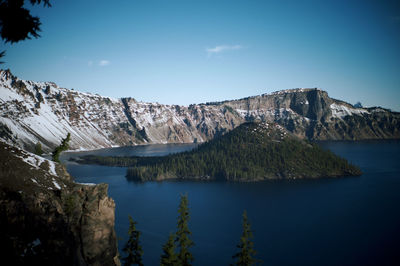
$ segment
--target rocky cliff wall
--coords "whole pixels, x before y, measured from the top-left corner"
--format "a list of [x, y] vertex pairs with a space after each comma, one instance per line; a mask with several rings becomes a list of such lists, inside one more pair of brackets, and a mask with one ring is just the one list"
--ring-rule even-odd
[[330, 98], [326, 92], [319, 89], [294, 89], [243, 99], [233, 101], [229, 101], [222, 103], [230, 106], [241, 113], [247, 120], [275, 121], [293, 133], [302, 138], [306, 138], [312, 140], [351, 140], [400, 138], [400, 113], [392, 112], [389, 110], [377, 107], [371, 108], [356, 108], [349, 104], [342, 101]]
[[50, 82], [36, 82], [20, 80], [8, 71], [0, 71], [0, 138], [31, 151], [37, 142], [41, 142], [45, 150], [51, 151], [68, 132], [71, 132], [71, 149], [93, 149], [106, 147], [152, 143], [169, 143], [202, 142], [224, 133], [247, 121], [258, 120], [268, 122], [276, 122], [298, 136], [312, 140], [350, 140], [373, 139], [400, 138], [400, 114], [383, 108], [357, 108], [348, 103], [330, 98], [325, 91], [318, 89], [293, 89], [236, 100], [186, 106], [139, 102], [132, 98], [115, 99], [61, 88]]
[[107, 196], [107, 185], [86, 185], [74, 183], [71, 178], [62, 166], [16, 148], [0, 142], [0, 233], [1, 245], [0, 249], [2, 260], [13, 265], [120, 265], [118, 258], [117, 241], [114, 226], [115, 202]]

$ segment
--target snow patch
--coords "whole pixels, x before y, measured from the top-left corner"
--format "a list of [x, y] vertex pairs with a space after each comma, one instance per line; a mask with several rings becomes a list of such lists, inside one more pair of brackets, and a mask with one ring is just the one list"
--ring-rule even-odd
[[26, 163], [32, 166], [36, 169], [39, 169], [39, 167], [46, 159], [43, 158], [39, 156], [23, 151], [23, 155], [22, 156], [16, 155], [15, 156], [21, 159]]
[[93, 183], [82, 183], [74, 182], [77, 184], [90, 186], [94, 186], [97, 184]]
[[380, 112], [385, 112], [387, 111], [381, 108], [374, 108], [371, 112], [375, 113]]
[[56, 176], [57, 176], [56, 170], [55, 167], [55, 163], [52, 161], [48, 161], [49, 163], [49, 169], [50, 173]]
[[295, 89], [290, 89], [277, 91], [270, 93], [263, 94], [262, 96], [276, 95], [280, 95], [290, 93], [298, 93], [302, 92], [317, 91], [323, 91], [319, 88], [293, 88]]
[[332, 116], [336, 118], [342, 119], [343, 118], [346, 116], [357, 115], [369, 114], [370, 113], [366, 110], [361, 108], [351, 108], [344, 105], [341, 105], [334, 103], [330, 105], [330, 107], [332, 112]]
[[58, 189], [60, 190], [61, 188], [59, 184], [57, 183], [55, 179], [53, 179], [53, 181], [52, 181], [54, 186]]
[[30, 153], [26, 151], [21, 150], [19, 151], [23, 154], [19, 155], [15, 154], [15, 156], [23, 160], [23, 161], [31, 166], [35, 169], [40, 169], [41, 164], [47, 161], [49, 165], [49, 171], [48, 169], [49, 174], [56, 176], [57, 176], [55, 162], [48, 160], [40, 156]]
[[[18, 101], [24, 101], [24, 97], [18, 94], [18, 93], [11, 89], [3, 85], [4, 86], [0, 86], [0, 92], [1, 98], [0, 100], [4, 102], [9, 101], [17, 100]], [[11, 88], [11, 85], [10, 86]]]

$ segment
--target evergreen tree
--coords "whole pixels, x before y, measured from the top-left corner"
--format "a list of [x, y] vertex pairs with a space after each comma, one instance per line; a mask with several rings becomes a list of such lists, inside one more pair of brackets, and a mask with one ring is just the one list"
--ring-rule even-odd
[[129, 238], [123, 250], [127, 255], [126, 257], [122, 258], [123, 264], [124, 265], [136, 265], [143, 266], [142, 259], [143, 251], [141, 246], [139, 242], [140, 232], [136, 230], [136, 226], [134, 226], [138, 223], [134, 221], [130, 215], [129, 218], [129, 223], [130, 223], [128, 232]]
[[181, 195], [181, 199], [178, 211], [179, 214], [177, 227], [176, 238], [175, 240], [179, 249], [178, 257], [178, 261], [179, 265], [184, 265], [182, 266], [190, 265], [193, 260], [193, 256], [189, 250], [190, 247], [194, 245], [193, 241], [189, 237], [191, 233], [188, 227], [189, 214], [188, 203], [188, 199], [187, 195]]
[[178, 265], [178, 260], [177, 255], [175, 251], [176, 247], [174, 241], [175, 235], [171, 233], [169, 236], [168, 240], [163, 247], [163, 255], [162, 253], [160, 265], [165, 266], [173, 266]]
[[[26, 7], [25, 0], [0, 0], [0, 37], [5, 43], [9, 43], [13, 44], [26, 39], [31, 39], [32, 36], [36, 38], [40, 37], [39, 32], [41, 31], [40, 27], [41, 23], [39, 17], [32, 16], [29, 10], [24, 7]], [[31, 0], [29, 1], [32, 6], [34, 5], [43, 3], [44, 6], [50, 7], [50, 0]], [[0, 58], [5, 55], [5, 51], [0, 51]]]
[[62, 152], [68, 150], [69, 146], [70, 137], [70, 133], [68, 133], [66, 138], [64, 138], [59, 146], [55, 148], [55, 149], [52, 154], [52, 160], [56, 162], [60, 162], [59, 157], [61, 153]]
[[233, 258], [238, 258], [234, 265], [242, 266], [246, 266], [253, 265], [257, 262], [259, 262], [259, 260], [255, 259], [254, 256], [256, 252], [253, 247], [254, 247], [254, 244], [251, 239], [253, 238], [253, 234], [251, 230], [251, 227], [248, 221], [247, 213], [245, 210], [243, 213], [243, 229], [242, 236], [241, 236], [239, 244], [236, 246], [239, 248], [239, 252], [234, 255]]
[[[200, 179], [205, 178], [238, 181], [253, 181], [273, 178], [314, 177], [331, 177], [361, 174], [361, 170], [350, 164], [344, 159], [327, 150], [323, 149], [317, 145], [300, 140], [290, 135], [282, 137], [282, 132], [277, 128], [272, 126], [268, 129], [264, 124], [246, 123], [229, 132], [222, 136], [200, 145], [191, 151], [169, 155], [164, 157], [120, 157], [115, 165], [131, 166], [127, 172], [127, 179], [138, 181], [158, 180], [165, 178], [195, 178]], [[86, 162], [98, 163], [110, 165], [111, 158], [107, 160], [98, 158], [87, 158]]]
[[43, 153], [42, 146], [40, 142], [36, 142], [38, 143], [35, 145], [35, 152], [33, 152], [37, 155], [41, 156]]

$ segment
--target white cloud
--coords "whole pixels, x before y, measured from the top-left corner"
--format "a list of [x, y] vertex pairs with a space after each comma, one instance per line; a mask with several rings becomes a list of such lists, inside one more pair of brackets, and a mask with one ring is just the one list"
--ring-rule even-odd
[[100, 60], [99, 62], [99, 66], [106, 66], [110, 64], [110, 61], [106, 60]]
[[207, 48], [206, 51], [209, 54], [207, 55], [218, 54], [225, 51], [235, 50], [239, 50], [243, 48], [243, 46], [239, 45], [219, 45], [212, 48]]
[[92, 66], [93, 65], [93, 61], [88, 61], [88, 66]]

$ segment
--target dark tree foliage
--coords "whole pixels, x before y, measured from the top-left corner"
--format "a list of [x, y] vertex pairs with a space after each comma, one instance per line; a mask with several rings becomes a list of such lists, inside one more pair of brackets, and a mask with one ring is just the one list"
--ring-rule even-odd
[[[245, 181], [260, 180], [272, 178], [292, 178], [355, 175], [361, 174], [359, 169], [331, 152], [321, 148], [316, 144], [309, 143], [290, 136], [281, 138], [278, 132], [271, 131], [257, 132], [258, 128], [257, 123], [247, 123], [220, 137], [200, 145], [193, 151], [170, 155], [165, 157], [157, 157], [135, 158], [136, 162], [133, 167], [129, 168], [127, 174], [128, 179], [144, 181], [149, 180], [159, 180], [167, 178], [188, 178], [217, 179], [237, 181]], [[122, 158], [121, 161], [128, 162]], [[134, 163], [133, 157], [131, 163]]]
[[[0, 54], [0, 58], [4, 57], [5, 55], [5, 51], [1, 51]], [[5, 62], [1, 61], [0, 60], [0, 64], [3, 64]]]
[[41, 156], [43, 153], [42, 146], [40, 142], [36, 142], [38, 143], [35, 145], [35, 154]]
[[[0, 0], [0, 35], [2, 39], [6, 42], [15, 43], [27, 39], [31, 39], [31, 37], [37, 38], [40, 37], [39, 32], [41, 31], [40, 27], [41, 23], [39, 18], [31, 15], [29, 10], [24, 7], [25, 0]], [[46, 7], [51, 7], [50, 0], [30, 0], [29, 2], [33, 5], [42, 3]], [[5, 55], [5, 50], [0, 53], [0, 58]]]
[[82, 163], [121, 166], [125, 167], [131, 166], [127, 171], [127, 179], [139, 181], [158, 180], [172, 178], [185, 179], [189, 178], [208, 179], [217, 179], [237, 181], [250, 181], [274, 178], [303, 178], [330, 177], [352, 175], [360, 175], [361, 171], [355, 166], [328, 150], [324, 150], [316, 144], [304, 141], [292, 136], [281, 137], [281, 133], [272, 127], [267, 130], [261, 130], [258, 123], [246, 123], [224, 135], [202, 144], [192, 151], [161, 157], [112, 157], [90, 156], [81, 157], [78, 162]]
[[190, 265], [193, 260], [193, 255], [188, 249], [194, 245], [193, 241], [190, 238], [191, 232], [189, 229], [188, 224], [189, 218], [188, 199], [187, 195], [181, 195], [180, 204], [178, 210], [179, 215], [178, 219], [176, 236], [175, 240], [179, 249], [178, 256], [178, 261], [179, 265], [185, 266]]
[[82, 164], [95, 164], [108, 166], [112, 166], [125, 167], [132, 166], [137, 164], [138, 160], [136, 157], [132, 157], [110, 156], [102, 156], [90, 155], [86, 155], [78, 158], [73, 158], [69, 159], [72, 160]]
[[253, 236], [251, 229], [250, 223], [248, 221], [247, 213], [245, 210], [243, 213], [243, 230], [242, 235], [238, 244], [237, 247], [240, 250], [232, 257], [237, 259], [235, 263], [235, 265], [242, 266], [248, 266], [253, 265], [258, 262], [260, 262], [260, 260], [253, 258], [256, 253], [254, 249], [254, 244], [252, 240]]
[[176, 249], [175, 240], [175, 235], [171, 233], [167, 241], [163, 246], [163, 253], [161, 256], [161, 258], [160, 265], [165, 266], [172, 266], [179, 265], [178, 262], [178, 258], [175, 249]]
[[143, 252], [139, 239], [141, 234], [136, 228], [136, 224], [138, 223], [134, 221], [130, 215], [129, 217], [129, 223], [130, 223], [128, 232], [129, 238], [123, 250], [126, 254], [126, 257], [122, 258], [123, 264], [124, 265], [136, 265], [143, 266], [142, 258]]
[[66, 137], [67, 138], [62, 139], [61, 144], [57, 147], [55, 149], [52, 154], [52, 160], [56, 162], [60, 162], [59, 157], [61, 153], [62, 152], [68, 150], [69, 146], [70, 136], [71, 136], [69, 132]]
[[48, 96], [49, 95], [51, 91], [50, 88], [50, 86], [48, 85], [46, 85], [45, 92]]
[[361, 102], [358, 101], [357, 103], [353, 105], [354, 107], [359, 108], [363, 108], [363, 104], [362, 106]]

